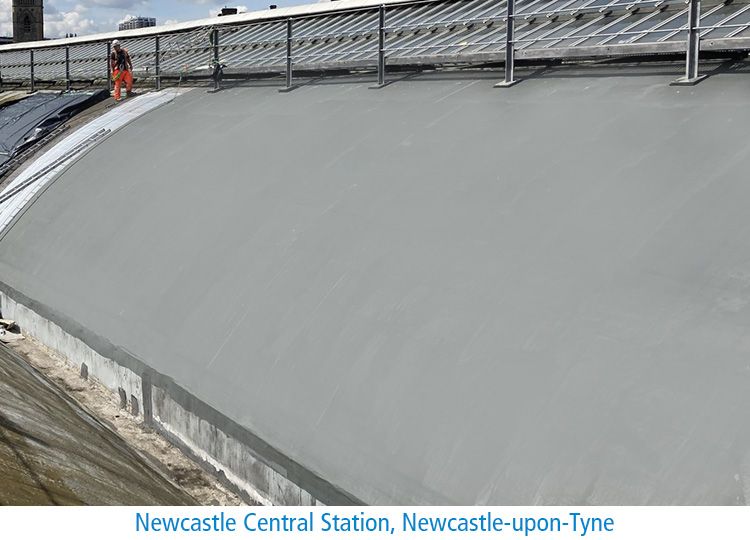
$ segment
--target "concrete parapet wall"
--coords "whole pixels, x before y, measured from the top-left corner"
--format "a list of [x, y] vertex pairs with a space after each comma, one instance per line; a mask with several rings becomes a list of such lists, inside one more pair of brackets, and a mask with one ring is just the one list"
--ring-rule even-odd
[[[16, 321], [25, 333], [38, 341], [78, 369], [85, 364], [88, 374], [115, 393], [128, 395], [128, 409], [207, 468], [252, 500], [271, 505], [319, 505], [324, 503], [288, 478], [284, 465], [266, 462], [249, 446], [187, 408], [171, 394], [169, 389], [155, 385], [150, 381], [163, 379], [160, 375], [145, 369], [146, 373], [140, 373], [100, 354], [80, 339], [67, 332], [61, 327], [15, 299], [4, 291], [0, 291], [0, 314]], [[175, 385], [162, 385], [171, 387], [184, 397], [185, 391]], [[133, 397], [138, 402], [133, 409]]]
[[227, 479], [231, 484], [240, 488], [254, 499], [268, 504], [313, 505], [318, 504], [314, 497], [288, 480], [285, 476], [286, 471], [279, 471], [259, 460], [249, 447], [236, 440], [214, 425], [187, 411], [170, 397], [167, 391], [154, 386], [152, 396], [154, 426], [162, 432], [166, 437], [180, 446], [198, 459], [208, 464]]
[[[17, 302], [4, 293], [0, 291], [0, 309], [4, 317], [17, 321], [24, 333], [32, 337], [53, 351], [78, 369], [85, 365], [88, 372], [88, 376], [94, 378], [106, 387], [116, 393], [121, 389], [125, 391], [128, 401], [132, 404], [131, 396], [136, 398], [138, 404], [143, 404], [143, 383], [141, 377], [129, 369], [122, 367], [112, 360], [99, 354], [79, 339], [74, 337], [66, 332], [56, 324], [42, 317], [24, 305]], [[143, 417], [143, 408], [139, 406], [135, 410], [137, 416]]]

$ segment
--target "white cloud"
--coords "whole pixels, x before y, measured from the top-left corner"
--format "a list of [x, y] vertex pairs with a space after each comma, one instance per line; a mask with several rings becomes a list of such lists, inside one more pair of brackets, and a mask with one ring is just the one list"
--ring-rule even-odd
[[127, 14], [119, 20], [117, 22], [118, 25], [127, 21], [131, 19], [136, 18], [136, 15], [128, 14]]
[[149, 3], [147, 0], [88, 0], [89, 5], [126, 10], [137, 10], [137, 8], [145, 6]]
[[0, 36], [12, 36], [12, 7], [11, 0], [0, 0]]
[[[244, 0], [248, 5], [236, 5], [230, 0], [84, 0], [45, 0], [45, 37], [52, 38], [62, 37], [71, 33], [80, 35], [117, 30], [119, 23], [132, 13], [147, 16], [155, 16], [159, 24], [166, 24], [205, 17], [208, 10], [208, 16], [216, 16], [222, 7], [238, 7], [240, 12], [265, 8], [270, 4], [288, 5], [294, 3], [310, 2], [315, 0], [255, 0], [251, 2]], [[0, 0], [0, 36], [12, 36], [12, 0]]]
[[[65, 11], [58, 8], [53, 5], [49, 4], [44, 7], [44, 35], [48, 38], [63, 37], [67, 34], [75, 33], [81, 35], [89, 34], [112, 29], [111, 27], [96, 21], [89, 16], [89, 9], [81, 4], [77, 4], [72, 9]], [[12, 0], [0, 0], [0, 36], [12, 36]]]
[[44, 26], [44, 33], [46, 38], [54, 38], [63, 37], [67, 34], [74, 34], [83, 35], [95, 33], [109, 29], [89, 16], [87, 7], [81, 4], [77, 4], [71, 11], [53, 10], [49, 10], [45, 9], [44, 17], [45, 21]]

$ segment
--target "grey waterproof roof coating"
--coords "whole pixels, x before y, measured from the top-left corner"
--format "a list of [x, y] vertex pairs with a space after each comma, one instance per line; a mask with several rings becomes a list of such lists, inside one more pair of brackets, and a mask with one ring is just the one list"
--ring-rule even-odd
[[273, 86], [228, 89], [213, 95], [197, 89], [117, 132], [55, 181], [0, 241], [1, 281], [124, 348], [324, 479], [368, 503], [607, 504], [744, 504], [750, 466], [750, 345], [749, 140], [748, 80], [745, 75], [719, 74], [689, 90], [666, 86], [679, 68], [644, 73], [599, 67], [592, 78], [584, 71], [550, 71], [507, 92], [491, 88], [496, 74], [453, 76], [446, 73], [405, 79], [380, 91], [368, 90], [369, 81], [329, 81], [280, 95]]

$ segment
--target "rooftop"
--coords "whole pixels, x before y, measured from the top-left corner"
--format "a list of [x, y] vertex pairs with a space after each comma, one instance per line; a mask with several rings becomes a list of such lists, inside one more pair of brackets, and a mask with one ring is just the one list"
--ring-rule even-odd
[[[673, 63], [518, 68], [522, 84], [510, 91], [494, 89], [494, 69], [407, 73], [375, 92], [369, 75], [304, 79], [293, 93], [278, 93], [278, 81], [244, 81], [212, 94], [196, 87], [109, 135], [48, 184], [0, 234], [1, 289], [100, 352], [138, 370], [188, 412], [211, 424], [207, 433], [244, 441], [259, 459], [325, 503], [360, 501], [375, 504], [744, 504], [749, 450], [747, 352], [749, 249], [746, 116], [748, 63], [706, 65], [715, 74], [696, 87], [668, 86], [684, 69]], [[237, 476], [248, 479], [255, 469], [227, 459], [225, 466]], [[218, 455], [225, 446], [212, 442], [205, 447]], [[128, 166], [114, 166], [126, 150]], [[196, 421], [194, 441], [205, 435]]]

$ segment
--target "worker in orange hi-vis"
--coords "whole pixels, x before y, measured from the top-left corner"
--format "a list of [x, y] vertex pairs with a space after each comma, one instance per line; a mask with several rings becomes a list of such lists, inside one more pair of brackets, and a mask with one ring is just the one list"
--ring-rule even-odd
[[115, 89], [114, 92], [114, 97], [116, 101], [120, 101], [121, 97], [121, 87], [123, 80], [126, 85], [127, 98], [131, 95], [132, 91], [133, 81], [132, 70], [133, 68], [131, 59], [127, 49], [123, 48], [118, 40], [112, 41], [112, 51], [110, 59]]

